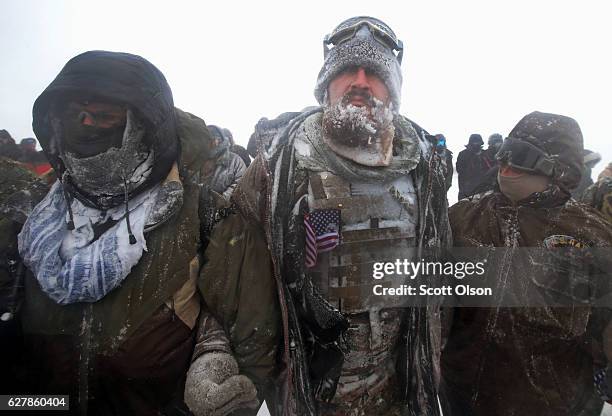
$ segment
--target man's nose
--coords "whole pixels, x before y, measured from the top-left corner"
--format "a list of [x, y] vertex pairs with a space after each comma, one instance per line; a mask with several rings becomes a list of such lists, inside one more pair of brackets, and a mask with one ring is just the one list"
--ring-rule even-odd
[[90, 113], [86, 111], [82, 111], [79, 115], [79, 120], [82, 125], [92, 126], [96, 126], [96, 122], [94, 118]]
[[369, 90], [370, 86], [368, 78], [366, 74], [366, 70], [362, 67], [358, 67], [353, 80], [351, 86], [357, 88]]
[[511, 177], [515, 177], [522, 176], [525, 174], [522, 172], [512, 168], [511, 166], [506, 163], [505, 163], [500, 166], [500, 173], [502, 176]]

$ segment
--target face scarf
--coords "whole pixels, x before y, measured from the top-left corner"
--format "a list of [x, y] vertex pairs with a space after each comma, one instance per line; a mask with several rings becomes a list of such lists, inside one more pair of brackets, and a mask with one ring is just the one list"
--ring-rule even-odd
[[498, 181], [501, 192], [513, 202], [517, 202], [525, 199], [534, 193], [545, 191], [550, 183], [550, 178], [542, 175], [522, 174], [518, 176], [504, 176], [498, 173]]
[[120, 148], [122, 145], [125, 125], [121, 125], [109, 128], [103, 128], [92, 126], [82, 124], [77, 117], [63, 117], [62, 120], [64, 144], [64, 150], [83, 158], [91, 157], [106, 152], [110, 147]]
[[[121, 206], [102, 211], [86, 206], [76, 199], [71, 201], [75, 230], [67, 230], [68, 208], [61, 182], [57, 181], [44, 199], [36, 206], [24, 225], [18, 237], [19, 252], [26, 266], [32, 271], [44, 292], [56, 303], [63, 305], [79, 302], [96, 302], [121, 284], [146, 250], [145, 233], [161, 225], [179, 210], [183, 201], [183, 189], [175, 163], [165, 182], [141, 194], [129, 201], [129, 215], [132, 232], [136, 239], [136, 244], [130, 244], [126, 218], [125, 207]], [[108, 227], [101, 235], [96, 235], [98, 226]]]
[[142, 141], [146, 130], [139, 124], [131, 111], [127, 109], [127, 120], [120, 148], [111, 147], [103, 153], [95, 154], [94, 156], [81, 158], [76, 153], [64, 152], [61, 156], [72, 182], [80, 189], [88, 194], [102, 196], [113, 196], [122, 195], [135, 189], [147, 179], [151, 173], [154, 157], [153, 151]]
[[[117, 221], [113, 226], [94, 241], [93, 221], [102, 221], [101, 215], [106, 215], [96, 210], [98, 215], [92, 215], [84, 205], [77, 200], [73, 200], [72, 207], [75, 226], [75, 230], [67, 230], [67, 204], [61, 184], [58, 180], [43, 201], [37, 205], [28, 219], [18, 237], [19, 252], [25, 264], [34, 274], [44, 292], [57, 303], [63, 305], [78, 302], [95, 302], [119, 285], [139, 260], [146, 245], [143, 233], [145, 220], [144, 207], [142, 203], [130, 212], [131, 228], [137, 244], [130, 244], [125, 219], [107, 218], [107, 221]], [[121, 206], [120, 211], [119, 218], [125, 213]]]

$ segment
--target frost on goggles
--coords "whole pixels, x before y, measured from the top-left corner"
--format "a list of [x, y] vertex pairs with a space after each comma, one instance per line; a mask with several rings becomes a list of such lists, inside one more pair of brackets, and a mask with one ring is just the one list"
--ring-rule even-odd
[[402, 41], [398, 39], [390, 28], [380, 21], [372, 18], [354, 18], [342, 23], [330, 34], [325, 36], [324, 43], [327, 46], [332, 45], [336, 46], [353, 38], [361, 27], [365, 25], [373, 36], [373, 38], [384, 46], [398, 52], [396, 56], [399, 62], [401, 63], [403, 51], [403, 46]]
[[511, 137], [507, 137], [504, 141], [500, 149], [496, 155], [496, 159], [501, 163], [509, 164], [509, 166], [518, 170], [530, 173], [539, 173], [548, 176], [552, 176], [554, 165], [554, 160], [545, 152], [530, 143]]

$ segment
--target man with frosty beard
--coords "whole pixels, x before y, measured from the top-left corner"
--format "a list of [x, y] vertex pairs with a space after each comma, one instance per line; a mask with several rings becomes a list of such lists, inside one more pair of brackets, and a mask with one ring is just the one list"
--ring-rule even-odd
[[[225, 220], [216, 228], [208, 247], [200, 287], [206, 302], [227, 333], [241, 373], [252, 379], [273, 415], [437, 415], [438, 360], [440, 344], [438, 307], [405, 308], [394, 300], [372, 295], [372, 263], [408, 258], [426, 248], [446, 245], [450, 239], [442, 162], [424, 130], [398, 113], [400, 105], [402, 43], [384, 22], [370, 17], [354, 17], [343, 22], [324, 39], [325, 58], [314, 93], [322, 107], [307, 110], [287, 120], [282, 128], [275, 122], [267, 123], [277, 130], [268, 148], [255, 159], [235, 189]], [[205, 414], [206, 397], [197, 393], [204, 365], [195, 360], [188, 375], [185, 401], [196, 414]], [[265, 132], [256, 132], [257, 137], [267, 137]], [[214, 382], [224, 381], [217, 374]]]

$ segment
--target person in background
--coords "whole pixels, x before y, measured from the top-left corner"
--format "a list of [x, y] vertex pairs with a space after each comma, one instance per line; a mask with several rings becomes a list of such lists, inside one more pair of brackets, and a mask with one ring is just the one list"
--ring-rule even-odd
[[456, 169], [458, 176], [459, 193], [458, 197], [460, 200], [473, 195], [477, 187], [483, 180], [486, 173], [490, 169], [484, 156], [482, 147], [484, 143], [480, 134], [471, 134], [466, 148], [459, 153], [456, 162]]
[[23, 294], [24, 265], [19, 255], [16, 238], [6, 238], [10, 236], [15, 237], [18, 233], [35, 205], [43, 199], [48, 190], [48, 186], [20, 163], [15, 160], [0, 156], [0, 337], [0, 366], [4, 371], [4, 376], [0, 378], [0, 391], [5, 393], [14, 392], [27, 392], [23, 383], [24, 376], [23, 371], [25, 367], [23, 360], [21, 337], [21, 323], [16, 319]]
[[503, 139], [502, 135], [498, 133], [493, 133], [495, 134], [490, 135], [488, 139], [488, 146], [486, 150], [484, 150], [483, 154], [489, 169], [492, 167], [497, 166], [497, 161], [495, 157], [497, 153], [501, 147], [503, 143]]
[[605, 169], [599, 174], [597, 182], [587, 188], [583, 194], [581, 201], [597, 210], [605, 217], [608, 222], [612, 223], [612, 163], [609, 163]]
[[503, 139], [501, 134], [495, 133], [490, 136], [488, 140], [488, 148], [483, 153], [483, 157], [488, 168], [482, 177], [479, 184], [476, 186], [472, 192], [474, 197], [478, 196], [479, 197], [494, 190], [497, 184], [497, 179], [499, 168], [499, 164], [496, 158], [496, 155], [503, 143]]
[[445, 168], [445, 180], [447, 192], [452, 185], [453, 173], [454, 173], [453, 166], [453, 153], [448, 149], [446, 139], [443, 134], [437, 134], [433, 137], [435, 137], [437, 141], [437, 150], [443, 157]]
[[21, 151], [10, 134], [7, 130], [0, 130], [0, 157], [3, 157], [14, 160], [19, 160], [21, 155]]
[[223, 128], [213, 125], [208, 125], [208, 128], [213, 138], [214, 148], [211, 149], [211, 159], [207, 160], [205, 164], [205, 175], [202, 182], [214, 191], [222, 195], [228, 200], [232, 193], [237, 183], [247, 169], [242, 157], [231, 151], [231, 144], [233, 139], [228, 129]]
[[251, 162], [251, 158], [247, 150], [242, 146], [237, 144], [234, 140], [233, 135], [229, 129], [223, 127], [222, 131], [224, 136], [229, 140], [230, 146], [230, 151], [240, 156], [244, 163], [247, 169]]
[[33, 138], [25, 138], [20, 141], [19, 148], [20, 146], [21, 152], [20, 160], [24, 165], [24, 166], [40, 177], [48, 173], [52, 168], [43, 151], [36, 151], [37, 141]]
[[572, 190], [572, 197], [577, 200], [581, 200], [586, 189], [592, 185], [593, 181], [591, 177], [593, 168], [601, 161], [601, 156], [599, 153], [586, 149], [583, 152], [583, 160], [584, 164], [583, 168], [582, 175], [580, 182], [575, 189]]

